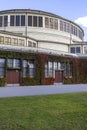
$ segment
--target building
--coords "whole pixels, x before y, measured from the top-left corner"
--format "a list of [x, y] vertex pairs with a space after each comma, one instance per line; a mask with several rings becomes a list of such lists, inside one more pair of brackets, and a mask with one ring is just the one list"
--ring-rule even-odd
[[[0, 86], [4, 86], [8, 84], [30, 85], [46, 84], [63, 83], [82, 83], [87, 81], [86, 78], [87, 78], [86, 67], [87, 61], [86, 63], [87, 46], [86, 42], [84, 40], [84, 32], [82, 28], [78, 25], [71, 21], [54, 14], [42, 11], [26, 9], [15, 9], [11, 10], [8, 10], [0, 11]], [[81, 74], [84, 73], [82, 77], [78, 75]], [[85, 63], [83, 64], [81, 66], [81, 63]], [[85, 68], [80, 68], [83, 66]]]

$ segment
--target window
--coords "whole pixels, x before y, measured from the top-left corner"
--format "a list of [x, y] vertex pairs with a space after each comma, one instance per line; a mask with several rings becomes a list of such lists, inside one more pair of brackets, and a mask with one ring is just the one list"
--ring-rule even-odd
[[0, 27], [4, 26], [3, 25], [3, 18], [4, 17], [0, 16]]
[[5, 59], [1, 58], [0, 59], [0, 77], [4, 77], [5, 75]]
[[63, 31], [67, 32], [66, 31], [66, 22], [63, 22]]
[[50, 61], [46, 63], [45, 66], [45, 77], [53, 77], [54, 72], [53, 74], [54, 71], [53, 69], [54, 63], [55, 62], [50, 62]]
[[32, 16], [28, 16], [28, 26], [32, 26]]
[[28, 64], [29, 66], [29, 75], [30, 77], [34, 77], [35, 73], [35, 69], [34, 60], [30, 60]]
[[49, 68], [49, 77], [53, 77], [53, 62], [48, 62]]
[[54, 19], [54, 29], [57, 29], [58, 31], [58, 20], [56, 19]]
[[28, 47], [32, 47], [32, 42], [30, 41], [28, 41]]
[[67, 76], [65, 77], [69, 76], [69, 63], [64, 63], [64, 76]]
[[14, 22], [15, 24], [14, 19], [14, 15], [11, 15], [10, 18], [10, 26], [14, 26]]
[[78, 47], [71, 47], [70, 49], [70, 53], [81, 53], [81, 50], [80, 49], [82, 48]]
[[11, 41], [12, 45], [18, 45], [18, 39], [14, 38], [12, 38]]
[[4, 37], [2, 36], [0, 36], [0, 44], [3, 44], [4, 42]]
[[70, 49], [70, 53], [75, 53], [75, 47], [71, 47]]
[[69, 76], [71, 76], [72, 78], [73, 72], [73, 67], [71, 62], [69, 65]]
[[23, 62], [23, 77], [27, 77], [28, 75], [28, 60], [23, 60], [22, 64]]
[[60, 20], [60, 31], [63, 31], [63, 21]]
[[87, 54], [87, 47], [84, 47], [84, 54]]
[[21, 26], [25, 26], [25, 15], [22, 15], [21, 18]]
[[49, 77], [49, 71], [48, 67], [48, 63], [49, 62], [45, 63], [45, 77]]
[[4, 16], [4, 26], [8, 26], [8, 16]]
[[23, 77], [28, 77], [26, 76], [33, 77], [35, 76], [35, 65], [34, 60], [28, 60], [30, 61], [26, 60], [23, 60]]
[[32, 45], [33, 43], [33, 47], [36, 47], [36, 43], [33, 42]]
[[45, 27], [48, 28], [49, 28], [49, 18], [47, 17], [45, 17]]
[[11, 44], [11, 38], [7, 37], [4, 38], [4, 43], [7, 44]]
[[36, 43], [29, 41], [28, 42], [28, 47], [36, 47]]
[[18, 42], [18, 46], [24, 46], [25, 45], [25, 41], [23, 39], [19, 39]]
[[28, 60], [23, 60], [23, 66], [24, 68], [28, 66]]
[[80, 47], [76, 47], [76, 53], [80, 53], [81, 51], [80, 52]]
[[7, 64], [8, 68], [20, 68], [20, 60], [18, 59], [7, 59]]
[[20, 26], [20, 16], [18, 15], [16, 15], [16, 26]]
[[14, 68], [20, 68], [20, 60], [18, 59], [14, 59]]
[[8, 68], [12, 68], [13, 66], [13, 59], [9, 59], [8, 58], [7, 63]]
[[70, 33], [70, 24], [68, 23], [66, 23], [66, 32]]
[[50, 22], [49, 25], [50, 23], [50, 28], [53, 29], [53, 18], [50, 18]]
[[37, 16], [33, 16], [33, 26], [36, 27], [37, 27]]
[[48, 28], [54, 29], [58, 29], [58, 19], [45, 17], [45, 27]]
[[79, 38], [83, 39], [83, 35], [82, 31], [79, 30]]
[[71, 34], [74, 34], [74, 27], [75, 26], [71, 25]]
[[55, 71], [56, 70], [58, 70], [58, 62], [54, 62]]
[[38, 17], [38, 26], [41, 27], [43, 26], [43, 21], [42, 17]]
[[64, 71], [64, 76], [67, 77], [72, 77], [73, 70], [73, 66], [72, 63], [67, 62], [65, 63], [66, 62], [62, 63], [62, 68]]

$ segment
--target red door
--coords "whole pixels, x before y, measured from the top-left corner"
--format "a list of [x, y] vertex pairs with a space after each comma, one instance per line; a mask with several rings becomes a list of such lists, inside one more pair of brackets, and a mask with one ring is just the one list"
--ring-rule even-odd
[[19, 70], [7, 70], [7, 84], [18, 84], [19, 82]]
[[55, 71], [55, 81], [56, 83], [60, 83], [63, 82], [63, 71], [59, 70]]

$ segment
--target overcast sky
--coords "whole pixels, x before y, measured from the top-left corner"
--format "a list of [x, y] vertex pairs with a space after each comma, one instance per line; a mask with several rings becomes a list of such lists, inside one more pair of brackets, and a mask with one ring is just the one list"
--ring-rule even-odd
[[85, 39], [87, 42], [87, 0], [1, 0], [0, 3], [0, 10], [15, 9], [31, 9], [40, 10], [53, 13], [63, 17], [77, 23], [78, 24], [82, 27], [85, 32]]

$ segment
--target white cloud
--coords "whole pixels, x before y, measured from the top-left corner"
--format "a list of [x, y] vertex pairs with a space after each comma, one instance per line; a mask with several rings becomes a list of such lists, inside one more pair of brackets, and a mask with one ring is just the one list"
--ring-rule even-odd
[[83, 27], [87, 27], [87, 16], [83, 17], [81, 17], [75, 20], [75, 24], [76, 23], [83, 26]]

